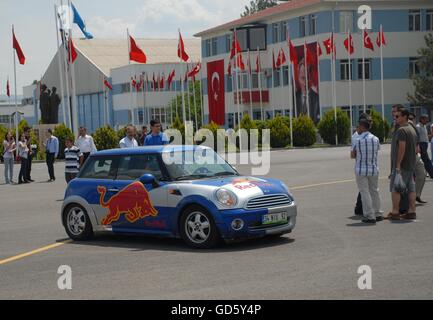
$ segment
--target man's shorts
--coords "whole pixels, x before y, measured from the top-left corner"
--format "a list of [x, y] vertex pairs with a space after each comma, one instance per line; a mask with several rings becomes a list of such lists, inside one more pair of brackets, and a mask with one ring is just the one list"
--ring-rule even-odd
[[[416, 191], [414, 172], [405, 170], [401, 170], [400, 174], [402, 175], [403, 181], [406, 186], [408, 194], [409, 193], [415, 193]], [[390, 192], [396, 192], [394, 188], [394, 182], [396, 175], [396, 174], [395, 170], [391, 176], [390, 183]]]

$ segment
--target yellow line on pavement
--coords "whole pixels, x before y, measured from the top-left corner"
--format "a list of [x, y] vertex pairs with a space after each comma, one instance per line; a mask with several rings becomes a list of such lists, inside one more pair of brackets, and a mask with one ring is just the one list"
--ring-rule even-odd
[[64, 242], [60, 242], [36, 249], [32, 251], [20, 254], [3, 260], [0, 260], [0, 265], [2, 265], [8, 263], [25, 258], [46, 251], [62, 246], [68, 243], [70, 243], [70, 241], [66, 241]]
[[[331, 185], [347, 183], [352, 182], [356, 182], [356, 179], [350, 179], [348, 180], [340, 180], [328, 182], [321, 183], [308, 185], [294, 187], [288, 188], [291, 190], [298, 190], [307, 189], [311, 188], [316, 187]], [[388, 177], [380, 177], [379, 180], [383, 180], [388, 179]]]

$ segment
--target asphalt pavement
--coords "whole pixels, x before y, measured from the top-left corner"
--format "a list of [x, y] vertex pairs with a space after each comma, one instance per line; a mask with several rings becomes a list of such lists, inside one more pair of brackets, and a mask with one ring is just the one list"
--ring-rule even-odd
[[[394, 223], [385, 221], [372, 226], [361, 224], [359, 218], [352, 216], [357, 190], [348, 148], [317, 149], [276, 151], [271, 153], [271, 169], [267, 177], [282, 179], [291, 187], [299, 207], [297, 225], [293, 233], [280, 238], [261, 239], [226, 245], [210, 250], [195, 250], [187, 247], [179, 240], [136, 236], [100, 235], [90, 242], [76, 243], [68, 241], [60, 220], [60, 210], [66, 184], [63, 177], [63, 163], [56, 163], [55, 167], [58, 179], [53, 183], [46, 183], [48, 175], [45, 164], [34, 164], [33, 177], [37, 182], [27, 185], [0, 185], [0, 299], [286, 299], [433, 299], [433, 180], [428, 177], [422, 198], [430, 203], [418, 208], [418, 221]], [[380, 183], [383, 211], [388, 212], [391, 206], [387, 177], [389, 173], [389, 146], [384, 146], [380, 154], [381, 179]], [[57, 284], [59, 277], [58, 268], [63, 265], [71, 266], [72, 273], [72, 290], [59, 290]], [[358, 289], [358, 267], [368, 265], [372, 272], [372, 290]], [[250, 175], [250, 166], [238, 165], [239, 172]]]

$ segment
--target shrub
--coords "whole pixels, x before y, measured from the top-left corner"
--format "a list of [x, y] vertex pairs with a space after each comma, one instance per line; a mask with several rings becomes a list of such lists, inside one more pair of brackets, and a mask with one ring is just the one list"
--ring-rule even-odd
[[370, 130], [370, 132], [379, 138], [381, 143], [385, 142], [385, 141], [389, 134], [390, 130], [390, 126], [386, 120], [382, 118], [382, 115], [378, 112], [372, 109], [370, 115], [372, 119], [372, 126]]
[[[318, 129], [321, 136], [324, 141], [329, 144], [336, 145], [335, 137], [336, 133], [336, 128], [334, 110], [330, 110], [324, 114], [321, 120], [318, 125]], [[338, 140], [339, 144], [347, 144], [349, 140], [350, 134], [350, 120], [346, 113], [341, 110], [342, 109], [337, 109], [337, 130]]]
[[117, 134], [117, 142], [118, 142], [124, 138], [126, 137], [126, 126], [118, 130], [116, 134]]
[[255, 123], [249, 116], [250, 115], [244, 115], [240, 123], [240, 127], [243, 129], [247, 130], [248, 134], [250, 134], [250, 130], [253, 129], [257, 129], [257, 125]]
[[283, 148], [287, 146], [291, 143], [290, 138], [290, 131], [289, 127], [285, 124], [283, 117], [279, 116], [277, 116], [271, 120], [267, 121], [267, 128], [270, 129], [270, 139], [271, 139], [270, 143], [272, 148]]
[[311, 146], [316, 142], [316, 131], [314, 123], [310, 117], [305, 115], [301, 115], [300, 117], [293, 119], [293, 140], [294, 146], [300, 147], [304, 147]]
[[[206, 125], [202, 126], [202, 129], [206, 129], [210, 130], [213, 134], [214, 138], [214, 147], [213, 145], [214, 150], [217, 150], [218, 134], [218, 130], [222, 128], [219, 125], [212, 121], [211, 123]], [[204, 142], [205, 141], [201, 141], [200, 144]]]
[[0, 125], [0, 157], [3, 161], [3, 155], [4, 151], [3, 142], [7, 132], [8, 132], [8, 129], [5, 127]]
[[61, 124], [58, 126], [56, 126], [53, 132], [53, 135], [58, 138], [59, 142], [59, 153], [58, 158], [60, 159], [64, 159], [65, 155], [64, 154], [65, 146], [65, 142], [66, 138], [71, 138], [74, 142], [74, 135], [71, 130], [67, 128], [65, 124]]
[[93, 136], [96, 148], [99, 150], [105, 150], [114, 149], [119, 147], [119, 140], [116, 131], [109, 126], [104, 127], [98, 128], [92, 136]]
[[[180, 131], [182, 135], [182, 144], [186, 143], [185, 142], [185, 125], [182, 121], [179, 116], [176, 116], [170, 129], [175, 129]], [[170, 142], [172, 142], [171, 140]]]

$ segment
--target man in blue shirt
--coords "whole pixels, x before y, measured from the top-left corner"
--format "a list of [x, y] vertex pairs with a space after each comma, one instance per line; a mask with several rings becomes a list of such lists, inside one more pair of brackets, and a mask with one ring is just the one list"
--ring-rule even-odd
[[54, 168], [54, 163], [56, 158], [57, 158], [59, 151], [59, 141], [57, 137], [53, 136], [53, 133], [51, 129], [48, 129], [48, 139], [47, 139], [45, 144], [46, 150], [46, 161], [50, 178], [47, 182], [51, 182], [55, 181]]
[[169, 144], [169, 141], [166, 135], [162, 132], [161, 131], [161, 124], [159, 120], [153, 120], [150, 122], [151, 126], [151, 134], [150, 134], [145, 138], [144, 145], [147, 146], [154, 146], [165, 145]]

